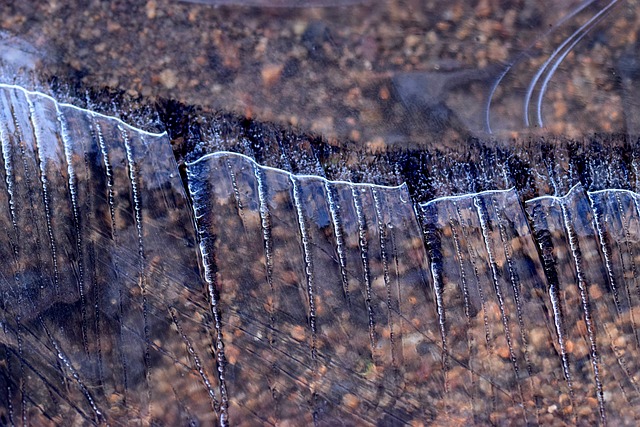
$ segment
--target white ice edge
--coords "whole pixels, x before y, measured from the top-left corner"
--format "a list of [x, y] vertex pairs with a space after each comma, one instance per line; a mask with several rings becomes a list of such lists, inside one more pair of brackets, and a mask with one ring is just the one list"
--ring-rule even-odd
[[[395, 190], [402, 190], [408, 193], [408, 187], [406, 182], [396, 186], [390, 186], [367, 183], [360, 183], [338, 180], [331, 180], [317, 175], [303, 174], [298, 175], [284, 170], [259, 164], [252, 158], [243, 154], [229, 151], [219, 151], [204, 155], [192, 162], [185, 162], [187, 168], [214, 157], [227, 156], [234, 156], [242, 158], [262, 169], [283, 173], [291, 177], [299, 179], [317, 179], [324, 183], [351, 185], [359, 187]], [[33, 96], [42, 97], [49, 100], [59, 107], [71, 108], [86, 114], [112, 120], [133, 131], [152, 137], [167, 137], [167, 132], [156, 133], [143, 130], [125, 122], [120, 118], [89, 110], [72, 104], [59, 102], [49, 95], [41, 92], [28, 90], [18, 85], [12, 84], [0, 83], [0, 89], [9, 89], [21, 91], [28, 97]], [[417, 203], [421, 208], [430, 204], [449, 200], [458, 200], [496, 193], [507, 193], [515, 191], [515, 186], [507, 189], [487, 190], [479, 192], [439, 197], [426, 202]], [[561, 201], [569, 197], [582, 184], [576, 184], [563, 196], [545, 195], [524, 201], [525, 205], [547, 199], [554, 201]], [[640, 199], [640, 193], [625, 189], [617, 189], [613, 188], [586, 192], [587, 196], [610, 192], [621, 192]]]
[[610, 189], [606, 189], [587, 192], [588, 196], [595, 195], [605, 193], [613, 192], [620, 193], [624, 193], [632, 196], [633, 197], [640, 197], [640, 193], [635, 192], [627, 189], [617, 189], [614, 188]]
[[511, 187], [507, 189], [486, 190], [478, 192], [472, 193], [466, 193], [457, 195], [445, 196], [439, 197], [426, 202], [419, 203], [419, 207], [425, 207], [431, 204], [443, 201], [450, 201], [476, 197], [481, 196], [492, 194], [506, 194], [511, 192], [515, 192], [515, 187]]
[[76, 106], [72, 104], [59, 102], [51, 96], [41, 92], [28, 90], [18, 85], [2, 83], [0, 83], [0, 89], [9, 89], [18, 90], [24, 93], [27, 97], [36, 96], [45, 98], [53, 102], [60, 107], [65, 107], [74, 109], [91, 116], [95, 116], [115, 121], [121, 125], [125, 126], [129, 129], [151, 137], [163, 137], [167, 136], [167, 132], [157, 133], [146, 131], [129, 124], [117, 117], [104, 114]]
[[217, 151], [215, 152], [204, 155], [192, 162], [185, 162], [186, 167], [191, 167], [208, 160], [212, 158], [226, 156], [242, 158], [247, 161], [263, 170], [268, 170], [285, 174], [289, 177], [292, 177], [298, 179], [316, 179], [324, 183], [334, 184], [351, 185], [358, 187], [395, 190], [402, 190], [408, 192], [408, 187], [405, 182], [396, 186], [388, 186], [369, 183], [360, 183], [338, 180], [330, 180], [324, 177], [318, 175], [304, 174], [295, 174], [285, 170], [268, 166], [260, 165], [252, 158], [243, 154], [229, 151]]
[[577, 191], [577, 188], [581, 188], [582, 186], [581, 184], [577, 184], [572, 187], [571, 187], [567, 193], [561, 196], [551, 195], [547, 195], [541, 196], [528, 200], [524, 201], [525, 204], [537, 202], [547, 199], [553, 201], [562, 201], [563, 199], [567, 199], [570, 196], [576, 191]]
[[[298, 179], [315, 179], [324, 183], [350, 185], [363, 188], [387, 189], [392, 190], [400, 190], [405, 191], [408, 195], [408, 185], [404, 182], [397, 186], [389, 186], [367, 183], [356, 183], [347, 181], [335, 180], [330, 180], [321, 176], [305, 174], [300, 175], [289, 172], [285, 170], [268, 166], [260, 165], [252, 158], [243, 154], [229, 151], [215, 151], [217, 152], [206, 154], [191, 162], [185, 162], [186, 167], [191, 167], [213, 158], [225, 156], [237, 157], [248, 161], [252, 166], [256, 166], [263, 170], [269, 170], [285, 174], [286, 176]], [[517, 195], [516, 187], [511, 187], [507, 189], [502, 189], [486, 190], [478, 192], [439, 197], [425, 202], [418, 202], [417, 205], [422, 208], [434, 203], [445, 201], [452, 201], [484, 196], [492, 194], [504, 194], [513, 193]], [[568, 198], [579, 188], [581, 188], [581, 184], [576, 184], [565, 194], [561, 196], [545, 195], [523, 201], [526, 204], [538, 202], [545, 199], [553, 201], [562, 201]], [[587, 196], [595, 195], [608, 192], [621, 192], [626, 193], [636, 198], [640, 198], [640, 194], [630, 190], [613, 188], [586, 192]]]
[[[573, 195], [573, 193], [577, 191], [577, 189], [583, 186], [580, 184], [576, 184], [565, 194], [561, 196], [546, 195], [537, 197], [523, 202], [526, 204], [538, 202], [545, 199], [550, 200], [553, 202], [561, 202]], [[586, 191], [586, 195], [589, 197], [593, 195], [608, 193], [622, 193], [627, 194], [635, 198], [640, 198], [640, 193], [639, 193], [626, 189], [609, 188], [611, 189], [596, 190], [594, 191]]]

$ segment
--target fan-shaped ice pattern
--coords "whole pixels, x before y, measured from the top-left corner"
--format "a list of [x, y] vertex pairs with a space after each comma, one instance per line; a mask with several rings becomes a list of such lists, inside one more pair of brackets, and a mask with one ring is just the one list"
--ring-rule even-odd
[[198, 273], [195, 239], [187, 201], [166, 136], [145, 133], [119, 122], [15, 87], [0, 87], [0, 135], [3, 156], [0, 222], [3, 236], [0, 240], [2, 258], [1, 351], [0, 394], [2, 424], [70, 424], [152, 422], [186, 424], [192, 421], [213, 422], [220, 404], [215, 367], [210, 361], [210, 330], [215, 330]]
[[450, 362], [444, 364], [449, 388], [459, 402], [466, 402], [464, 416], [467, 422], [502, 424], [515, 417], [527, 422], [539, 423], [542, 412], [558, 401], [563, 389], [557, 385], [557, 378], [562, 376], [561, 361], [554, 355], [552, 320], [545, 313], [546, 283], [526, 217], [514, 190], [492, 191], [457, 197], [443, 198], [421, 205], [426, 241], [430, 256], [432, 276], [443, 330], [442, 334], [447, 352], [442, 354], [445, 360], [462, 361], [469, 369], [462, 372]]
[[[637, 422], [637, 414], [633, 409], [640, 396], [637, 381], [639, 367], [636, 355], [638, 343], [635, 319], [637, 315], [637, 295], [635, 263], [633, 240], [638, 240], [630, 225], [638, 219], [636, 194], [618, 190], [602, 191], [588, 194], [578, 184], [564, 197], [543, 197], [527, 202], [527, 209], [530, 214], [549, 279], [550, 295], [556, 300], [553, 308], [557, 330], [563, 338], [560, 342], [561, 351], [568, 364], [567, 378], [572, 387], [572, 398], [577, 408], [596, 404], [601, 420], [612, 418], [630, 424]], [[595, 415], [577, 412], [578, 422], [584, 422], [583, 417]]]
[[[44, 95], [0, 85], [0, 147], [2, 151], [0, 217], [2, 264], [0, 318], [0, 424], [166, 424], [212, 423], [250, 425], [292, 422], [337, 425], [366, 425], [421, 422], [472, 424], [638, 423], [640, 288], [638, 282], [640, 215], [638, 193], [606, 189], [587, 192], [577, 185], [564, 197], [544, 196], [524, 202], [516, 189], [479, 192], [416, 204], [406, 185], [391, 187], [333, 181], [262, 166], [244, 155], [218, 151], [187, 164], [188, 200], [166, 135], [145, 133], [112, 118], [54, 101]], [[589, 169], [590, 189], [631, 179], [632, 174], [606, 172], [596, 158], [580, 167]], [[545, 164], [557, 192], [583, 175], [568, 173], [565, 181], [555, 172], [568, 166]], [[543, 177], [523, 189], [534, 194], [549, 181]], [[492, 174], [507, 176], [517, 172], [496, 170]]]
[[634, 403], [637, 396], [635, 357], [630, 353], [637, 344], [633, 310], [637, 296], [634, 248], [637, 217], [635, 193], [616, 191], [590, 193], [595, 215], [584, 192], [580, 203], [574, 202], [575, 190], [566, 198], [540, 198], [526, 204], [529, 218], [515, 190], [493, 191], [438, 199], [420, 205], [416, 216], [405, 187], [385, 187], [333, 182], [259, 166], [244, 155], [221, 152], [204, 157], [188, 166], [188, 174], [205, 261], [213, 287], [220, 290], [219, 308], [227, 358], [226, 372], [231, 418], [253, 423], [295, 420], [350, 424], [433, 419], [443, 422], [504, 423], [522, 419], [531, 423], [620, 421], [634, 423], [634, 405], [617, 406], [616, 402]]
[[407, 187], [390, 188], [328, 181], [314, 176], [295, 176], [273, 168], [260, 167], [246, 156], [219, 152], [188, 165], [188, 175], [208, 277], [219, 291], [225, 349], [230, 418], [249, 423], [293, 421], [309, 423], [340, 422], [347, 424], [405, 421], [414, 416], [435, 418], [444, 396], [439, 330], [432, 293], [428, 291], [426, 255]]

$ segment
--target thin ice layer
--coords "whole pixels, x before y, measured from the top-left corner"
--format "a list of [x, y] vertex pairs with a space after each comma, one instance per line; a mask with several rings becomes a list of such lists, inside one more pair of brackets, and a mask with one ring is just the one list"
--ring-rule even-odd
[[0, 409], [5, 423], [23, 425], [108, 423], [117, 425], [131, 422], [177, 424], [195, 422], [214, 423], [224, 403], [218, 391], [218, 376], [210, 359], [211, 330], [215, 329], [198, 270], [194, 233], [186, 199], [166, 135], [150, 134], [130, 127], [117, 120], [53, 101], [49, 97], [11, 86], [0, 86], [0, 139], [3, 159], [0, 169], [0, 251], [3, 261], [0, 289], [2, 293], [0, 347]]
[[555, 356], [553, 344], [555, 338], [546, 300], [546, 282], [525, 214], [514, 190], [484, 192], [456, 197], [441, 198], [421, 205], [422, 219], [430, 261], [430, 268], [434, 283], [442, 337], [446, 351], [443, 355], [447, 391], [455, 404], [455, 412], [467, 423], [506, 423], [515, 419], [536, 424], [542, 422], [549, 409], [562, 413], [568, 404], [560, 399], [561, 394], [568, 392], [566, 385], [558, 381], [562, 376], [561, 360]]
[[579, 184], [563, 197], [543, 197], [528, 201], [526, 205], [549, 278], [550, 294], [553, 299], [553, 313], [560, 338], [560, 351], [567, 364], [566, 381], [570, 383], [572, 392], [569, 396], [575, 409], [574, 416], [578, 423], [593, 423], [598, 421], [629, 425], [637, 423], [635, 409], [640, 396], [637, 381], [638, 370], [636, 354], [638, 343], [635, 321], [637, 314], [637, 294], [635, 265], [637, 248], [637, 214], [636, 196], [626, 191], [614, 190], [587, 194]]
[[193, 228], [166, 136], [143, 133], [111, 119], [9, 86], [0, 87], [0, 139], [2, 154], [0, 205], [0, 253], [5, 260], [0, 278], [2, 334], [0, 338], [0, 421], [18, 424], [107, 423], [186, 424], [192, 421], [247, 424], [295, 421], [335, 424], [384, 424], [425, 419], [444, 423], [547, 423], [563, 419], [568, 423], [637, 423], [638, 277], [638, 194], [615, 189], [588, 193], [576, 189], [565, 198], [543, 197], [526, 204], [538, 251], [516, 193], [495, 191], [439, 199], [421, 206], [422, 234], [407, 189], [336, 182], [260, 167], [246, 157], [220, 152], [189, 165], [189, 181], [194, 200], [208, 284], [198, 279]]
[[426, 254], [412, 204], [405, 186], [395, 188], [326, 181], [317, 177], [292, 175], [280, 170], [261, 167], [247, 157], [231, 153], [215, 153], [188, 165], [187, 171], [208, 280], [217, 291], [226, 363], [224, 373], [229, 399], [229, 418], [233, 424], [280, 423], [291, 421], [298, 423], [360, 424], [393, 423], [446, 417], [441, 343], [434, 300], [427, 276]]

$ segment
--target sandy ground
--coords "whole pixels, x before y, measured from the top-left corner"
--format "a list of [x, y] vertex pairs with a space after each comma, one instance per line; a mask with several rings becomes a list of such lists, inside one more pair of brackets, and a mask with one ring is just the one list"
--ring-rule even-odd
[[[95, 88], [110, 87], [150, 99], [161, 97], [299, 128], [335, 141], [352, 141], [375, 150], [391, 145], [421, 146], [472, 135], [484, 135], [487, 130], [486, 114], [488, 94], [507, 64], [513, 64], [491, 99], [490, 130], [507, 135], [524, 130], [523, 101], [527, 86], [550, 53], [592, 17], [607, 7], [608, 1], [596, 2], [546, 34], [580, 5], [575, 1], [409, 0], [313, 2], [344, 6], [281, 8], [246, 7], [247, 1], [226, 1], [224, 6], [169, 0], [90, 2], [52, 0], [45, 2], [1, 2], [0, 23], [5, 48], [2, 61], [39, 67], [40, 73]], [[545, 133], [577, 135], [593, 132], [625, 131], [629, 126], [622, 109], [634, 109], [632, 87], [638, 66], [634, 50], [639, 22], [635, 0], [619, 1], [612, 11], [569, 52], [551, 81], [541, 104]]]

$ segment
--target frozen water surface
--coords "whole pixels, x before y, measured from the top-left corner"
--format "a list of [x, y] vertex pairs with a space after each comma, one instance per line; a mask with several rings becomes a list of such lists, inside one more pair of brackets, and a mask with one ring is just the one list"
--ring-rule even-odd
[[[0, 209], [2, 268], [0, 415], [6, 424], [95, 424], [158, 423], [277, 424], [288, 421], [318, 424], [367, 425], [416, 422], [509, 423], [517, 420], [532, 423], [634, 423], [637, 419], [639, 361], [638, 194], [629, 190], [603, 189], [587, 192], [578, 184], [564, 196], [544, 196], [525, 201], [517, 189], [483, 191], [418, 202], [405, 185], [394, 187], [338, 181], [262, 166], [243, 154], [218, 151], [186, 164], [185, 190], [166, 135], [143, 132], [115, 119], [69, 105], [16, 86], [0, 86], [0, 138], [2, 150]], [[566, 180], [599, 176], [594, 172]]]
[[229, 417], [254, 422], [281, 422], [287, 419], [309, 422], [375, 423], [382, 416], [389, 422], [405, 421], [408, 414], [436, 416], [436, 407], [422, 405], [425, 400], [436, 402], [443, 400], [443, 380], [441, 368], [419, 381], [421, 364], [440, 365], [438, 323], [428, 282], [426, 255], [407, 187], [384, 187], [328, 181], [318, 177], [292, 175], [280, 170], [261, 167], [247, 157], [231, 153], [215, 153], [188, 165], [187, 172], [206, 266], [219, 293], [227, 364], [225, 370], [230, 398]]
[[[97, 73], [94, 60], [108, 44], [109, 61], [97, 68], [117, 71], [119, 60], [129, 66], [113, 86], [144, 91], [154, 82], [190, 91], [184, 100], [282, 122], [291, 117], [331, 137], [406, 143], [406, 150], [376, 152], [374, 143], [358, 155], [332, 146], [323, 151], [311, 141], [245, 120], [235, 129], [201, 111], [182, 172], [174, 159], [168, 135], [144, 132], [115, 119], [13, 86], [0, 86], [0, 221], [2, 265], [0, 272], [0, 425], [110, 424], [233, 425], [313, 424], [318, 425], [470, 424], [638, 424], [640, 332], [638, 149], [633, 141], [620, 144], [615, 134], [568, 142], [454, 145], [450, 130], [464, 136], [542, 126], [572, 135], [598, 130], [637, 134], [634, 94], [637, 71], [633, 1], [523, 2], [519, 7], [464, 3], [393, 1], [357, 6], [358, 1], [315, 1], [323, 9], [264, 12], [282, 18], [281, 31], [262, 27], [260, 6], [300, 6], [296, 1], [212, 1], [231, 24], [220, 33], [206, 26], [219, 15], [202, 6], [152, 1], [124, 15], [146, 16], [145, 31], [126, 21], [100, 21], [102, 10], [89, 13], [111, 36], [67, 28], [50, 32], [36, 25], [40, 37], [32, 44], [1, 34], [2, 63], [32, 69], [43, 59], [39, 50], [51, 34], [61, 34], [55, 50], [81, 77]], [[138, 39], [149, 52], [159, 46], [167, 51], [151, 78], [122, 58], [141, 57]], [[152, 36], [156, 24], [171, 29], [159, 44]], [[384, 38], [366, 30], [384, 16]], [[206, 52], [182, 29], [193, 25]], [[123, 27], [135, 37], [114, 43]], [[90, 83], [101, 85], [114, 77], [106, 73]], [[191, 74], [176, 74], [176, 58]], [[248, 27], [252, 36], [234, 50]], [[405, 183], [396, 187], [355, 182]], [[181, 50], [169, 53], [177, 36]], [[325, 121], [328, 110], [337, 122]], [[193, 74], [203, 63], [205, 74]]]

